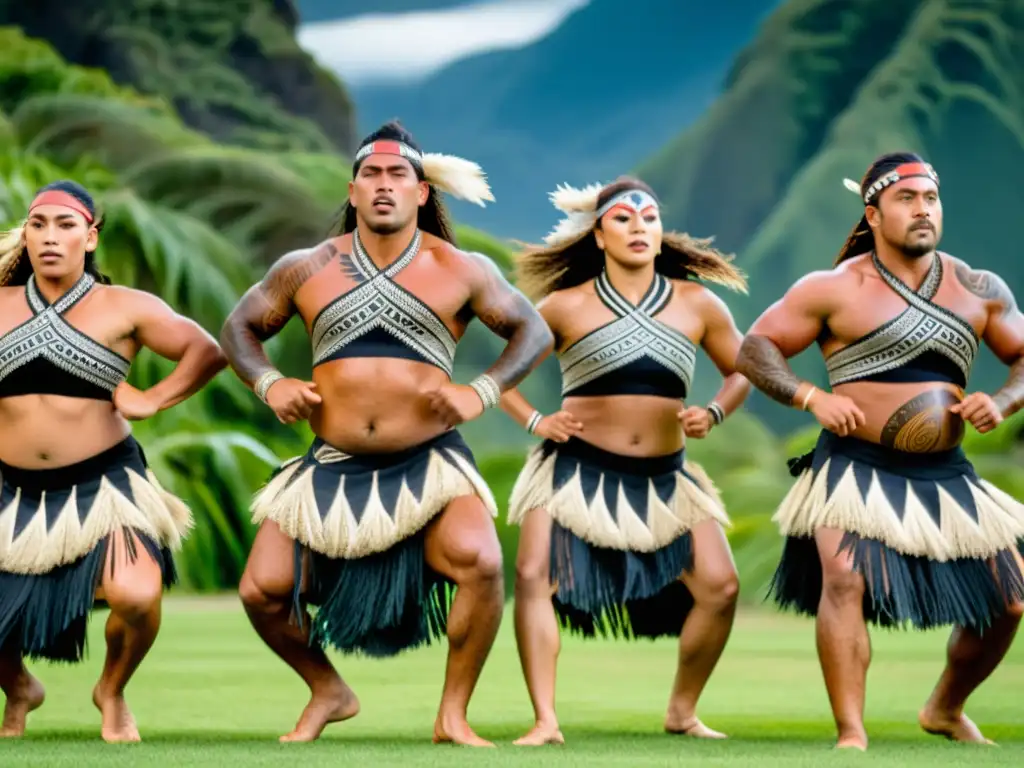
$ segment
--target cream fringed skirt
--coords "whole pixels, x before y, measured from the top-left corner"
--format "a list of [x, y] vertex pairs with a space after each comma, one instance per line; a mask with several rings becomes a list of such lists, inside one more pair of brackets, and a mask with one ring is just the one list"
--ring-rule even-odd
[[546, 441], [533, 448], [510, 496], [508, 523], [520, 526], [530, 510], [542, 507], [552, 519], [550, 577], [556, 589], [553, 602], [562, 626], [585, 636], [657, 637], [678, 635], [693, 600], [679, 576], [693, 568], [692, 528], [709, 519], [728, 527], [729, 521], [713, 483], [699, 466], [685, 460], [683, 451], [663, 456], [638, 458], [613, 454], [574, 437], [565, 443]]
[[[453, 584], [427, 566], [424, 554], [425, 527], [453, 500], [466, 494], [479, 497], [493, 517], [498, 511], [490, 490], [477, 470], [472, 453], [457, 431], [452, 430], [420, 445], [396, 453], [349, 455], [316, 438], [306, 454], [283, 463], [253, 501], [253, 522], [272, 520], [295, 542], [293, 565], [295, 569], [294, 616], [301, 624], [303, 602], [317, 607], [310, 634], [311, 642], [327, 643], [342, 652], [387, 657], [444, 637]], [[300, 594], [305, 554], [309, 556], [304, 595]]]
[[981, 629], [1005, 611], [1008, 603], [1024, 600], [1024, 578], [1015, 559], [1024, 539], [1024, 504], [979, 477], [960, 447], [939, 453], [914, 454], [823, 431], [813, 452], [790, 462], [796, 481], [773, 517], [787, 541], [771, 587], [777, 605], [816, 616], [822, 588], [821, 563], [813, 534], [821, 527], [845, 531], [840, 550], [852, 553], [854, 568], [865, 577], [864, 616], [871, 623], [883, 626], [911, 625], [922, 630], [951, 624]]
[[47, 469], [24, 469], [0, 463], [0, 644], [17, 649], [27, 658], [74, 662], [84, 658], [87, 618], [94, 605], [108, 548], [126, 546], [130, 561], [137, 557], [131, 531], [160, 566], [165, 588], [177, 581], [171, 551], [178, 549], [193, 520], [190, 511], [183, 502], [163, 489], [148, 466], [141, 448], [131, 436], [107, 451], [73, 465]]

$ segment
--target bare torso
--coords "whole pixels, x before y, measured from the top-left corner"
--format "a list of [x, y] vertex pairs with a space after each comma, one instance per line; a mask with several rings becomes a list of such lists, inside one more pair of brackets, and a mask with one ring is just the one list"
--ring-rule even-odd
[[[420, 444], [448, 430], [447, 424], [429, 407], [429, 394], [450, 380], [444, 370], [430, 364], [409, 360], [378, 357], [342, 359], [319, 364], [311, 374], [323, 403], [313, 409], [309, 422], [315, 434], [339, 450], [355, 453], [393, 452]], [[460, 256], [429, 237], [412, 261], [391, 279], [433, 310], [457, 340], [464, 334], [470, 316], [466, 309], [470, 291], [460, 274]], [[296, 293], [294, 301], [305, 326], [309, 332], [317, 314], [336, 299], [354, 289], [360, 280], [349, 266], [352, 236], [344, 236], [333, 241], [339, 252], [303, 284]]]
[[[677, 415], [684, 404], [676, 399], [646, 395], [616, 395], [612, 396], [565, 397], [562, 407], [573, 414], [583, 425], [581, 439], [610, 452], [632, 456], [655, 456], [668, 454], [683, 449], [685, 440]], [[556, 351], [560, 355], [585, 335], [617, 318], [597, 295], [592, 281], [552, 295], [554, 306], [546, 312], [556, 337]], [[682, 333], [699, 346], [706, 328], [699, 309], [706, 289], [698, 283], [673, 280], [673, 295], [668, 305], [655, 316], [656, 320]]]
[[[43, 468], [64, 466], [78, 462], [103, 451], [124, 439], [130, 432], [130, 426], [109, 401], [52, 395], [31, 394], [0, 398], [0, 460], [8, 464], [25, 468]], [[98, 343], [131, 360], [139, 350], [132, 336], [132, 326], [125, 317], [119, 288], [97, 285], [62, 315], [68, 323]], [[26, 299], [24, 286], [0, 287], [0, 336], [5, 335], [33, 316]]]
[[[855, 437], [908, 452], [936, 452], [955, 447], [962, 439], [965, 427], [963, 419], [949, 411], [950, 406], [964, 398], [964, 391], [956, 384], [945, 382], [889, 383], [861, 381], [836, 385], [833, 393], [851, 398], [865, 415], [866, 423], [853, 433]], [[837, 307], [827, 319], [827, 338], [821, 339], [820, 348], [826, 357], [861, 338], [906, 310], [907, 302], [885, 283], [873, 266], [869, 257], [859, 255], [837, 273], [830, 290], [834, 291]], [[987, 313], [984, 300], [967, 290], [956, 276], [954, 260], [942, 255], [943, 260], [943, 279], [932, 302], [949, 310], [968, 322], [980, 339], [984, 331]], [[908, 284], [915, 291], [919, 286]]]

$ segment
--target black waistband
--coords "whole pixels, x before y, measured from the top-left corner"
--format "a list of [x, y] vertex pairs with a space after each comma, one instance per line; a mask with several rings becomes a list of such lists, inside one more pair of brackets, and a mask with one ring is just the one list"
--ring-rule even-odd
[[545, 455], [555, 452], [593, 464], [605, 470], [617, 473], [650, 476], [668, 473], [680, 470], [683, 465], [685, 451], [682, 449], [673, 453], [646, 457], [628, 456], [608, 451], [574, 436], [564, 443], [545, 440], [541, 447]]
[[452, 429], [421, 443], [399, 451], [390, 452], [351, 454], [343, 449], [331, 445], [319, 437], [315, 438], [307, 454], [311, 458], [319, 448], [326, 446], [334, 448], [347, 456], [344, 462], [346, 472], [357, 471], [371, 471], [399, 465], [432, 449], [443, 448], [459, 452], [472, 461], [472, 454], [469, 447], [458, 430]]
[[133, 436], [130, 435], [123, 440], [102, 452], [74, 464], [59, 467], [41, 468], [24, 468], [11, 465], [0, 461], [0, 477], [4, 484], [30, 491], [65, 489], [95, 478], [115, 466], [134, 465], [139, 469], [145, 468], [145, 459], [142, 449]]
[[960, 446], [941, 451], [926, 453], [916, 453], [903, 451], [849, 436], [843, 437], [827, 430], [822, 430], [814, 452], [814, 465], [819, 465], [830, 455], [841, 455], [858, 462], [902, 476], [924, 479], [934, 479], [940, 476], [973, 473], [973, 466]]

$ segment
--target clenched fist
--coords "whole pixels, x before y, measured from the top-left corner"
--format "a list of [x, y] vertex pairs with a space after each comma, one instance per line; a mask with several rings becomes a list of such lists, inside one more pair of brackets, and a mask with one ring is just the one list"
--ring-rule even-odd
[[682, 410], [677, 414], [685, 435], [688, 438], [694, 438], [698, 439], [706, 437], [713, 425], [710, 411], [706, 408], [695, 406], [691, 406]]
[[475, 389], [469, 386], [451, 383], [446, 383], [438, 389], [430, 393], [428, 397], [431, 408], [449, 427], [453, 427], [476, 418], [482, 414], [484, 410], [483, 402]]
[[125, 382], [121, 382], [113, 392], [113, 405], [126, 420], [142, 420], [150, 417], [158, 412], [159, 406], [148, 394]]
[[966, 421], [973, 425], [979, 433], [986, 433], [996, 428], [1003, 420], [1003, 416], [999, 407], [989, 395], [979, 392], [975, 392], [967, 396], [959, 402], [950, 407], [951, 412], [959, 415]]
[[312, 382], [306, 382], [293, 378], [283, 378], [271, 384], [266, 393], [266, 400], [268, 405], [282, 423], [287, 424], [305, 420], [311, 415], [313, 408], [321, 403], [321, 397], [316, 392], [316, 384]]
[[853, 400], [846, 396], [831, 394], [818, 390], [813, 393], [807, 408], [824, 428], [841, 436], [851, 434], [866, 423], [866, 417]]

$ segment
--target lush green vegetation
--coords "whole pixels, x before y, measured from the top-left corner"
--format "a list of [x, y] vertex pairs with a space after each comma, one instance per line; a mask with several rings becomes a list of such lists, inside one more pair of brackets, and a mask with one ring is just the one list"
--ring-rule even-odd
[[[37, 187], [60, 176], [78, 179], [93, 189], [107, 215], [100, 253], [101, 266], [115, 281], [152, 290], [215, 334], [235, 301], [276, 256], [289, 249], [308, 245], [325, 236], [350, 178], [346, 157], [304, 150], [273, 152], [221, 145], [184, 125], [166, 105], [114, 84], [103, 72], [66, 65], [45, 43], [28, 40], [17, 30], [0, 28], [0, 43], [12, 56], [0, 55], [4, 86], [0, 87], [0, 214], [6, 225], [17, 223]], [[254, 533], [247, 508], [252, 494], [279, 460], [303, 451], [311, 438], [307, 426], [284, 428], [230, 372], [224, 372], [194, 399], [135, 427], [154, 467], [166, 484], [194, 508], [197, 524], [180, 558], [185, 584], [197, 590], [231, 589], [237, 584]], [[759, 599], [781, 546], [769, 515], [790, 484], [785, 460], [813, 440], [813, 430], [782, 439], [749, 413], [740, 414], [688, 449], [719, 485], [735, 523], [731, 536], [747, 599]], [[492, 412], [464, 430], [500, 503], [505, 503], [532, 439], [501, 412]], [[989, 437], [968, 439], [971, 454], [990, 477], [1010, 492], [1024, 495], [1017, 421]], [[456, 380], [467, 381], [498, 356], [502, 342], [475, 323], [458, 351]], [[308, 375], [308, 342], [297, 320], [269, 345], [272, 357], [287, 374]], [[550, 360], [524, 384], [523, 391], [541, 409], [553, 409], [558, 403], [557, 366]], [[507, 268], [509, 252], [503, 243], [477, 230], [458, 228], [461, 245], [485, 253]], [[144, 353], [133, 370], [133, 382], [144, 387], [170, 371], [169, 365]], [[506, 527], [499, 519], [511, 589], [516, 533]], [[713, 379], [713, 368], [706, 363], [699, 374]]]

